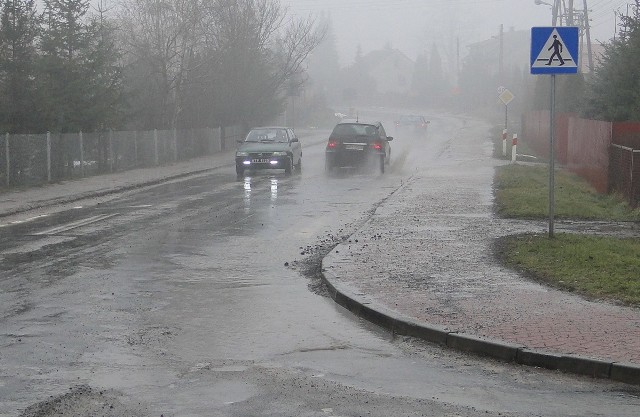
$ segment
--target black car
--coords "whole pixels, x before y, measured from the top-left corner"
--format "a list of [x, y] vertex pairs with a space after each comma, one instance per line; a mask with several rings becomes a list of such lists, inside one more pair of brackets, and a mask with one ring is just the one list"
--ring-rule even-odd
[[301, 144], [293, 129], [288, 127], [272, 127], [257, 127], [250, 130], [244, 141], [240, 142], [235, 154], [236, 172], [239, 177], [243, 175], [246, 170], [267, 169], [283, 169], [286, 174], [290, 174], [294, 168], [298, 171], [301, 171], [302, 159], [302, 149]]
[[424, 116], [416, 115], [403, 115], [395, 122], [396, 128], [401, 129], [405, 129], [410, 130], [415, 133], [422, 134], [426, 134], [427, 128], [430, 122], [426, 120]]
[[326, 145], [325, 156], [325, 168], [328, 173], [339, 167], [374, 167], [384, 174], [386, 164], [390, 164], [391, 150], [389, 142], [394, 138], [388, 136], [381, 122], [377, 121], [369, 122], [364, 122], [357, 120], [343, 120], [335, 126]]

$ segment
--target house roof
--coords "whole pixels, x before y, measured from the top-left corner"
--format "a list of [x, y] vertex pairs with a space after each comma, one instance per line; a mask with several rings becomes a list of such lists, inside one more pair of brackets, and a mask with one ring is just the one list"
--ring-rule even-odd
[[359, 61], [360, 64], [368, 68], [374, 67], [380, 62], [391, 59], [400, 59], [413, 64], [414, 62], [402, 52], [400, 50], [392, 48], [385, 48], [378, 50], [372, 51], [361, 57]]

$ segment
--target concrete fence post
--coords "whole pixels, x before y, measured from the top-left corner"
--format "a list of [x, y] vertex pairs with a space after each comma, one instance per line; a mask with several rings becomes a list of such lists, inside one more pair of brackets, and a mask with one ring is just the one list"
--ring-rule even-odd
[[134, 132], [134, 141], [133, 139], [134, 145], [134, 165], [138, 166], [138, 132], [136, 129]]
[[214, 154], [218, 152], [217, 143], [217, 130], [214, 128], [210, 128], [208, 129], [210, 140], [210, 154]]
[[228, 128], [223, 126], [221, 126], [220, 129], [221, 135], [220, 133], [221, 143], [221, 151], [224, 152], [226, 151], [226, 141], [228, 130]]
[[46, 145], [47, 167], [47, 181], [51, 183], [51, 135], [49, 131], [47, 131], [46, 136]]
[[113, 141], [113, 130], [109, 129], [108, 139], [109, 151], [109, 169], [111, 173], [113, 172], [114, 168], [114, 162]]
[[10, 162], [10, 145], [9, 147], [10, 134], [6, 132], [5, 139], [5, 147], [6, 169], [6, 183], [7, 187], [10, 186], [10, 175], [11, 171]]
[[506, 154], [507, 148], [507, 129], [503, 129], [502, 137], [503, 143], [503, 157], [506, 157], [507, 153]]
[[85, 172], [84, 155], [83, 136], [83, 132], [79, 130], [79, 144], [80, 162], [80, 166], [81, 176], [85, 178]]
[[177, 162], [178, 158], [178, 154], [177, 137], [177, 130], [175, 127], [172, 132], [172, 141], [173, 161], [176, 162]]
[[153, 133], [154, 145], [154, 164], [155, 166], [159, 165], [158, 145], [158, 133], [157, 129], [154, 129]]
[[517, 134], [515, 134], [513, 135], [512, 144], [512, 148], [511, 159], [512, 163], [515, 163], [516, 162], [517, 154]]

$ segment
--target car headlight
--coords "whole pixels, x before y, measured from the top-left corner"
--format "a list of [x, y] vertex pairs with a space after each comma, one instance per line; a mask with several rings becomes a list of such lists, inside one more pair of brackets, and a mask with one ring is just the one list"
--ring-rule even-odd
[[287, 154], [287, 152], [281, 151], [280, 151], [273, 152], [272, 156], [286, 156]]
[[249, 153], [247, 152], [242, 151], [238, 151], [237, 153], [236, 151], [236, 157], [245, 157], [249, 155]]

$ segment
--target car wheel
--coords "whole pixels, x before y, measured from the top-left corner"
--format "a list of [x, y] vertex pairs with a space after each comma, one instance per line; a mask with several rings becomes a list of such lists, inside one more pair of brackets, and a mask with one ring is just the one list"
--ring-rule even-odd
[[325, 160], [325, 171], [327, 174], [331, 174], [333, 170], [333, 166], [329, 159], [327, 157]]
[[286, 176], [287, 175], [291, 175], [292, 171], [293, 164], [293, 160], [290, 156], [290, 158], [288, 158], [285, 164], [285, 168], [284, 168]]
[[380, 160], [379, 164], [380, 168], [380, 173], [383, 174], [384, 174], [385, 170], [385, 158], [383, 154], [381, 157], [380, 155]]
[[236, 165], [236, 173], [238, 177], [242, 177], [244, 174], [244, 166], [238, 165]]
[[295, 168], [297, 173], [300, 173], [302, 169], [302, 158], [301, 156], [298, 162], [298, 163]]

